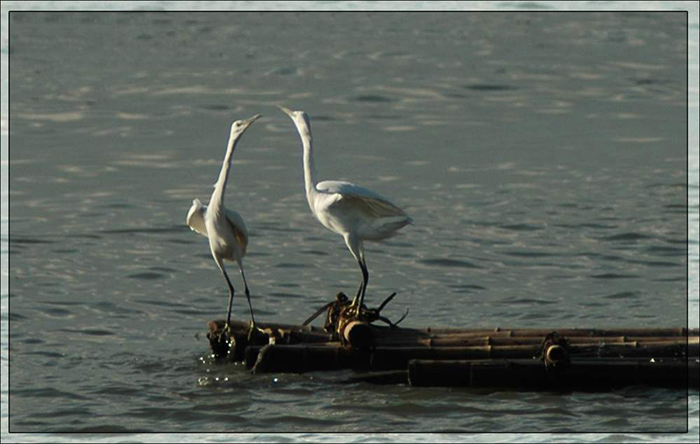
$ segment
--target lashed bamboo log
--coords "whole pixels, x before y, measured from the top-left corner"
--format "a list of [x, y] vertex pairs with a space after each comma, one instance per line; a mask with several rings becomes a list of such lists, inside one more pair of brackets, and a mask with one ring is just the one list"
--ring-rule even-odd
[[[491, 336], [498, 335], [510, 337], [535, 336], [543, 337], [554, 331], [565, 337], [585, 336], [696, 336], [700, 333], [700, 329], [691, 329], [689, 330], [684, 327], [676, 328], [613, 328], [609, 329], [573, 328], [527, 328], [505, 329], [501, 328], [487, 329], [434, 328], [414, 329], [417, 334], [455, 334], [479, 336]], [[394, 329], [384, 328], [389, 334], [398, 332], [406, 329]]]
[[[640, 341], [671, 341], [677, 338], [699, 335], [698, 329], [688, 330], [684, 328], [614, 329], [422, 329], [399, 328], [394, 329], [371, 325], [375, 345], [392, 345], [407, 344], [439, 346], [518, 345], [522, 345], [539, 343], [546, 335], [554, 331], [567, 338], [570, 343], [618, 343]], [[260, 328], [270, 330], [279, 338], [277, 342], [287, 344], [329, 342], [333, 340], [333, 334], [320, 327], [275, 323], [259, 323]], [[247, 336], [250, 330], [249, 322], [231, 321], [231, 331], [233, 335]], [[221, 331], [225, 325], [225, 321], [213, 321], [209, 323], [210, 333]], [[258, 339], [257, 346], [269, 342], [263, 337]], [[351, 329], [345, 329], [342, 336], [347, 336]]]
[[324, 329], [316, 327], [273, 323], [259, 323], [258, 327], [267, 333], [262, 335], [257, 331], [252, 331], [249, 323], [233, 320], [230, 324], [230, 330], [225, 330], [226, 321], [210, 321], [209, 326], [209, 331], [208, 337], [213, 354], [220, 359], [224, 358], [234, 362], [244, 360], [245, 349], [250, 345], [263, 345], [273, 342], [283, 344], [304, 344], [333, 341], [333, 333], [328, 333]]
[[[539, 345], [506, 345], [501, 346], [445, 347], [378, 347], [373, 353], [371, 361], [371, 368], [377, 370], [385, 370], [405, 368], [411, 359], [432, 359], [439, 360], [462, 359], [523, 359], [534, 358], [540, 351]], [[570, 356], [576, 356], [598, 358], [671, 357], [683, 357], [688, 356], [688, 350], [684, 344], [676, 343], [665, 344], [649, 343], [643, 346], [623, 344], [602, 345], [598, 344], [581, 344], [568, 347]], [[694, 349], [694, 355], [697, 356], [697, 343]]]
[[651, 361], [647, 359], [587, 359], [577, 358], [555, 371], [548, 369], [536, 360], [441, 360], [411, 360], [408, 365], [408, 380], [412, 386], [440, 386], [546, 388], [602, 388], [637, 384], [698, 388], [698, 360], [666, 359]]
[[[261, 322], [256, 325], [263, 330], [268, 330], [279, 338], [281, 342], [290, 343], [302, 343], [327, 342], [333, 340], [333, 335], [322, 328], [317, 327], [275, 323], [265, 323]], [[250, 323], [232, 320], [231, 323], [231, 332], [235, 335], [248, 335], [250, 331]], [[218, 320], [209, 322], [209, 327], [210, 333], [218, 332], [223, 330], [225, 326], [225, 321]], [[267, 343], [266, 339], [263, 343]]]
[[[303, 372], [346, 368], [384, 370], [395, 370], [406, 369], [409, 361], [413, 359], [434, 360], [514, 359], [532, 359], [541, 352], [539, 345], [520, 345], [457, 347], [431, 347], [427, 346], [407, 347], [378, 347], [364, 351], [341, 345], [336, 342], [307, 345], [276, 345], [265, 346], [268, 356], [259, 356], [262, 346], [248, 346], [245, 355], [246, 366], [257, 372]], [[568, 346], [569, 356], [597, 358], [634, 358], [638, 357], [651, 358], [667, 358], [688, 356], [688, 349], [685, 343], [652, 342], [643, 344], [581, 344]], [[698, 349], [696, 342], [694, 350], [696, 357]]]
[[[224, 321], [211, 321], [209, 337], [215, 355], [233, 360], [245, 360], [247, 366], [255, 372], [301, 372], [342, 369], [368, 370], [355, 379], [382, 382], [411, 380], [415, 385], [468, 385], [472, 386], [501, 385], [520, 387], [589, 387], [601, 388], [612, 385], [636, 383], [682, 386], [689, 376], [691, 385], [697, 387], [699, 343], [698, 329], [672, 328], [556, 329], [431, 329], [389, 328], [367, 323], [368, 319], [341, 316], [336, 323], [327, 324], [325, 328], [275, 323], [261, 323], [257, 325], [266, 333], [251, 332], [248, 322], [233, 321], [228, 329], [224, 329]], [[682, 365], [690, 357], [690, 374]]]
[[322, 346], [314, 345], [285, 345], [269, 344], [263, 347], [251, 346], [246, 349], [246, 366], [252, 369], [253, 373], [302, 373], [311, 371], [334, 370], [352, 368], [360, 362], [357, 358], [358, 352], [349, 347], [335, 343], [335, 345]]
[[[502, 328], [480, 329], [458, 328], [394, 328], [372, 325], [376, 337], [383, 338], [423, 337], [423, 338], [449, 336], [509, 338], [537, 337], [541, 338], [554, 331], [570, 339], [576, 337], [670, 337], [696, 336], [700, 335], [700, 329], [672, 328], [618, 328], [602, 329], [580, 328], [518, 328], [512, 329]], [[279, 323], [270, 323], [260, 322], [258, 326], [264, 329], [268, 328], [282, 331], [299, 332], [312, 335], [326, 336], [330, 334], [324, 328], [307, 325], [307, 326]], [[234, 332], [248, 332], [251, 325], [247, 322], [231, 320], [231, 327]], [[222, 329], [226, 322], [222, 320], [210, 321], [210, 331]]]
[[[374, 338], [377, 346], [432, 346], [436, 347], [447, 346], [484, 346], [491, 345], [495, 346], [510, 345], [532, 345], [541, 344], [543, 337], [508, 337], [444, 335], [433, 335], [429, 337], [396, 337], [390, 338], [379, 336]], [[630, 344], [637, 343], [642, 344], [651, 342], [658, 343], [685, 342], [686, 337], [672, 336], [600, 336], [596, 337], [582, 336], [565, 338], [571, 344]], [[687, 339], [689, 343], [697, 343], [698, 337], [691, 337]]]
[[369, 325], [368, 323], [355, 320], [350, 322], [346, 325], [341, 325], [338, 335], [344, 338], [344, 342], [356, 349], [363, 349], [374, 346], [375, 344], [374, 328]]

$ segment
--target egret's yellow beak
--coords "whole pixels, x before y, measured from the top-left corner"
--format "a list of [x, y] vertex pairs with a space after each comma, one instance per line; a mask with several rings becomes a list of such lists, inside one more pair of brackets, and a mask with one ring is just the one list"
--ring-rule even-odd
[[292, 114], [293, 112], [293, 111], [281, 105], [278, 105], [276, 106], [291, 118], [293, 118]]
[[261, 117], [263, 116], [259, 114], [257, 114], [248, 119], [243, 121], [242, 124], [246, 126], [246, 127], [248, 126]]

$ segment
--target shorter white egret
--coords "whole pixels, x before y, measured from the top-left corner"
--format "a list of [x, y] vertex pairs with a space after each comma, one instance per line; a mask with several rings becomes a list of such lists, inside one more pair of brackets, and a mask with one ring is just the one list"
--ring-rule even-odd
[[227, 182], [232, 161], [232, 156], [238, 141], [249, 126], [261, 116], [256, 115], [248, 119], [232, 122], [226, 153], [221, 170], [208, 206], [203, 205], [198, 199], [195, 198], [187, 216], [187, 224], [194, 231], [208, 238], [211, 253], [216, 264], [225, 277], [229, 290], [229, 299], [227, 319], [227, 327], [230, 327], [230, 321], [232, 306], [235, 290], [224, 267], [223, 260], [236, 261], [238, 265], [243, 281], [251, 315], [251, 327], [255, 327], [255, 320], [248, 287], [243, 268], [242, 259], [245, 255], [248, 243], [248, 232], [243, 218], [236, 212], [224, 207], [224, 193]]
[[398, 230], [412, 222], [411, 218], [400, 208], [375, 192], [348, 182], [338, 181], [325, 181], [317, 183], [313, 157], [312, 137], [309, 118], [305, 112], [291, 110], [278, 104], [278, 107], [292, 119], [301, 138], [303, 149], [303, 164], [306, 195], [312, 213], [325, 227], [343, 237], [348, 248], [360, 266], [362, 274], [362, 280], [352, 303], [359, 315], [364, 299], [369, 277], [364, 251], [364, 241], [377, 241], [394, 236]]

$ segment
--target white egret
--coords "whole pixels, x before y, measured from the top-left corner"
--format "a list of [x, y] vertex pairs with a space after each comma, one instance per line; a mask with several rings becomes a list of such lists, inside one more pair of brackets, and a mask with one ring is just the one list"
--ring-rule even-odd
[[238, 141], [249, 126], [261, 116], [256, 115], [246, 120], [235, 121], [231, 126], [230, 135], [222, 167], [208, 206], [203, 205], [198, 199], [194, 199], [187, 216], [187, 224], [194, 231], [208, 238], [211, 252], [216, 264], [223, 274], [229, 288], [229, 301], [226, 327], [230, 327], [230, 320], [233, 300], [235, 291], [224, 266], [223, 260], [236, 261], [238, 265], [243, 281], [251, 315], [251, 328], [255, 327], [255, 320], [250, 295], [243, 268], [242, 259], [245, 255], [248, 243], [248, 232], [243, 218], [236, 212], [224, 207], [224, 193], [227, 182], [232, 161], [232, 156]]
[[369, 277], [363, 246], [364, 241], [377, 241], [394, 236], [398, 230], [412, 222], [411, 218], [400, 208], [375, 192], [348, 182], [338, 181], [325, 181], [317, 183], [313, 157], [312, 137], [309, 118], [304, 111], [294, 111], [278, 105], [293, 121], [301, 138], [303, 149], [303, 165], [306, 195], [311, 210], [315, 217], [327, 228], [343, 237], [348, 248], [360, 266], [362, 274], [362, 280], [352, 303], [359, 315], [364, 299]]

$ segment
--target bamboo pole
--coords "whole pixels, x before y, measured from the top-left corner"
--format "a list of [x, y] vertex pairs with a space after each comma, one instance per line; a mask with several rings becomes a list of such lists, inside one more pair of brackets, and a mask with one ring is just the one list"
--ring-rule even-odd
[[[523, 345], [515, 345], [511, 346], [484, 346], [462, 347], [379, 347], [372, 353], [371, 368], [385, 370], [405, 368], [411, 359], [423, 359], [446, 360], [457, 359], [462, 360], [485, 359], [502, 359], [535, 358], [541, 350], [539, 346]], [[569, 355], [593, 358], [634, 358], [638, 357], [649, 358], [687, 357], [688, 350], [684, 344], [649, 344], [645, 346], [635, 346], [623, 344], [602, 345], [594, 344], [582, 344], [569, 347]], [[694, 356], [698, 355], [697, 343], [694, 349]]]
[[[376, 333], [381, 335], [416, 336], [445, 335], [481, 336], [530, 337], [534, 336], [543, 337], [554, 330], [563, 336], [569, 337], [586, 336], [593, 337], [600, 336], [604, 337], [615, 336], [652, 336], [663, 337], [696, 336], [700, 335], [700, 329], [687, 329], [683, 327], [672, 328], [668, 327], [636, 328], [609, 328], [605, 329], [585, 328], [502, 328], [498, 327], [485, 329], [463, 328], [405, 328], [401, 327], [393, 329], [379, 325], [373, 325]], [[308, 325], [304, 326], [295, 324], [261, 322], [257, 325], [262, 328], [302, 331], [324, 335], [328, 334], [324, 328]], [[249, 331], [250, 326], [249, 322], [231, 320], [231, 326], [233, 330]], [[224, 328], [225, 320], [215, 320], [210, 322], [210, 328], [217, 329]]]
[[[229, 331], [224, 329], [225, 321], [213, 321], [209, 323], [210, 332], [208, 336], [212, 349], [217, 357], [225, 357], [234, 361], [242, 361], [247, 347], [273, 344], [321, 344], [334, 343], [338, 336], [358, 349], [371, 349], [376, 347], [374, 355], [377, 362], [403, 362], [413, 358], [431, 359], [436, 356], [440, 359], [452, 359], [455, 355], [460, 359], [491, 358], [501, 357], [506, 358], [530, 357], [537, 354], [545, 336], [554, 331], [565, 337], [572, 355], [600, 356], [698, 356], [698, 328], [689, 331], [684, 328], [616, 329], [514, 329], [510, 330], [494, 329], [413, 329], [380, 327], [349, 319], [343, 326], [343, 331], [333, 333], [317, 327], [275, 323], [259, 323], [258, 327], [267, 333], [250, 335], [250, 323], [232, 320]], [[393, 369], [402, 364], [390, 364]]]
[[[457, 339], [465, 341], [489, 338], [494, 346], [500, 341], [535, 341], [554, 331], [565, 337], [571, 342], [588, 338], [592, 341], [609, 341], [628, 342], [652, 337], [659, 338], [675, 338], [700, 335], [699, 329], [673, 328], [632, 328], [598, 329], [557, 328], [547, 329], [473, 329], [439, 328], [416, 329], [410, 328], [390, 328], [376, 325], [372, 325], [372, 332], [377, 341], [384, 342], [403, 341], [409, 338], [431, 339], [438, 340]], [[330, 340], [332, 334], [319, 327], [277, 323], [258, 323], [259, 328], [296, 335], [303, 342], [324, 342]], [[231, 325], [232, 332], [247, 335], [250, 329], [250, 323], [232, 320]], [[224, 328], [225, 321], [217, 320], [209, 323], [211, 333]]]
[[651, 336], [662, 337], [676, 337], [699, 336], [700, 329], [672, 328], [622, 328], [600, 329], [578, 328], [535, 328], [507, 329], [499, 328], [487, 329], [433, 328], [416, 329], [412, 328], [401, 328], [393, 329], [381, 326], [374, 326], [376, 336], [381, 338], [414, 337], [424, 338], [450, 336], [471, 337], [513, 338], [543, 337], [550, 333], [555, 332], [568, 338], [579, 337], [647, 337]]
[[656, 361], [628, 359], [580, 359], [571, 359], [570, 364], [554, 371], [549, 370], [537, 360], [459, 360], [453, 361], [411, 360], [408, 366], [408, 381], [413, 386], [513, 387], [522, 388], [600, 388], [639, 384], [678, 387], [698, 388], [698, 360], [668, 359]]
[[309, 326], [300, 326], [288, 324], [260, 323], [256, 326], [267, 333], [263, 334], [256, 330], [252, 331], [249, 323], [233, 320], [230, 324], [230, 330], [225, 329], [226, 321], [210, 321], [209, 326], [210, 331], [207, 335], [213, 353], [217, 359], [225, 359], [236, 362], [244, 360], [245, 349], [250, 345], [257, 345], [261, 346], [272, 342], [284, 344], [306, 344], [332, 341], [334, 336], [323, 329]]
[[258, 349], [256, 354], [255, 346], [248, 347], [246, 351], [246, 366], [252, 366], [253, 373], [280, 373], [284, 372], [295, 373], [302, 373], [312, 371], [334, 370], [350, 368], [354, 368], [359, 363], [358, 352], [349, 347], [342, 346], [338, 344], [334, 346], [306, 346], [269, 344]]
[[[397, 370], [406, 369], [409, 361], [414, 359], [431, 360], [517, 359], [533, 359], [541, 352], [540, 345], [452, 347], [378, 347], [366, 350], [359, 350], [349, 346], [344, 346], [336, 342], [327, 343], [288, 345], [275, 344], [267, 347], [269, 356], [261, 358], [262, 346], [248, 346], [245, 352], [246, 368], [253, 368], [255, 372], [302, 372], [345, 368], [383, 370]], [[688, 351], [684, 344], [676, 343], [649, 343], [643, 347], [626, 344], [601, 345], [597, 344], [581, 344], [568, 347], [568, 355], [572, 357], [603, 358], [678, 358], [687, 356]], [[694, 353], [697, 357], [697, 343]], [[265, 362], [260, 364], [262, 358]]]
[[[283, 339], [286, 337], [294, 338], [302, 342], [327, 342], [333, 340], [333, 335], [322, 328], [310, 326], [305, 326], [289, 324], [273, 323], [267, 323], [261, 322], [256, 325], [263, 330], [269, 330], [272, 334], [277, 335]], [[250, 331], [250, 323], [246, 322], [231, 320], [231, 332], [234, 334], [248, 335]], [[216, 332], [224, 329], [226, 322], [221, 320], [216, 320], [209, 323], [209, 328], [210, 332]]]
[[[353, 350], [352, 347], [343, 345], [338, 342], [329, 342], [325, 343], [303, 344], [293, 344], [289, 345], [283, 344], [248, 345], [245, 350], [243, 362], [247, 369], [253, 369], [257, 363], [262, 349], [269, 345], [274, 345], [276, 351], [271, 353], [277, 353], [279, 364], [277, 367], [283, 368], [284, 364], [284, 360], [301, 360], [306, 359], [314, 362], [319, 359], [330, 356], [334, 354], [346, 353], [350, 354]], [[313, 365], [300, 363], [290, 364], [290, 368], [296, 365], [313, 368]], [[288, 372], [281, 369], [274, 371], [281, 372]], [[348, 367], [342, 368], [350, 368], [353, 366], [348, 363]], [[327, 350], [320, 350], [322, 348]]]
[[357, 320], [352, 320], [346, 324], [342, 323], [339, 324], [338, 335], [344, 339], [344, 343], [351, 345], [355, 349], [361, 350], [366, 349], [375, 345], [374, 329], [367, 323]]
[[[377, 346], [432, 346], [436, 347], [447, 346], [484, 346], [491, 345], [495, 346], [510, 345], [536, 345], [542, 343], [543, 337], [531, 336], [533, 337], [473, 336], [449, 335], [433, 335], [429, 337], [383, 337], [379, 335], [374, 338]], [[631, 344], [636, 343], [641, 344], [652, 343], [686, 343], [693, 344], [698, 342], [698, 337], [666, 336], [601, 336], [595, 337], [581, 336], [565, 337], [570, 344]]]
[[[410, 328], [390, 328], [379, 325], [372, 325], [376, 337], [391, 338], [419, 337], [424, 338], [449, 336], [470, 337], [513, 338], [543, 337], [554, 331], [570, 339], [576, 337], [683, 337], [700, 335], [700, 329], [672, 328], [620, 328], [600, 329], [578, 328], [534, 328], [506, 329], [502, 328], [482, 329], [454, 328], [426, 328], [422, 329]], [[326, 337], [330, 334], [323, 328], [319, 327], [280, 323], [268, 323], [262, 322], [257, 325], [263, 329], [270, 329], [310, 334], [312, 338], [318, 336]], [[232, 320], [231, 327], [233, 332], [248, 332], [251, 325], [247, 322]], [[209, 323], [210, 331], [215, 331], [223, 328], [226, 322], [222, 320], [214, 320]]]
[[[480, 336], [484, 336], [497, 334], [499, 335], [516, 337], [527, 336], [539, 336], [543, 337], [554, 331], [558, 332], [562, 336], [570, 337], [579, 336], [694, 336], [700, 335], [700, 329], [686, 329], [685, 327], [671, 328], [618, 328], [602, 329], [580, 328], [522, 328], [510, 329], [498, 328], [490, 329], [446, 328], [430, 328], [416, 329], [417, 332], [431, 334], [459, 334]], [[392, 330], [386, 328], [387, 332]]]

